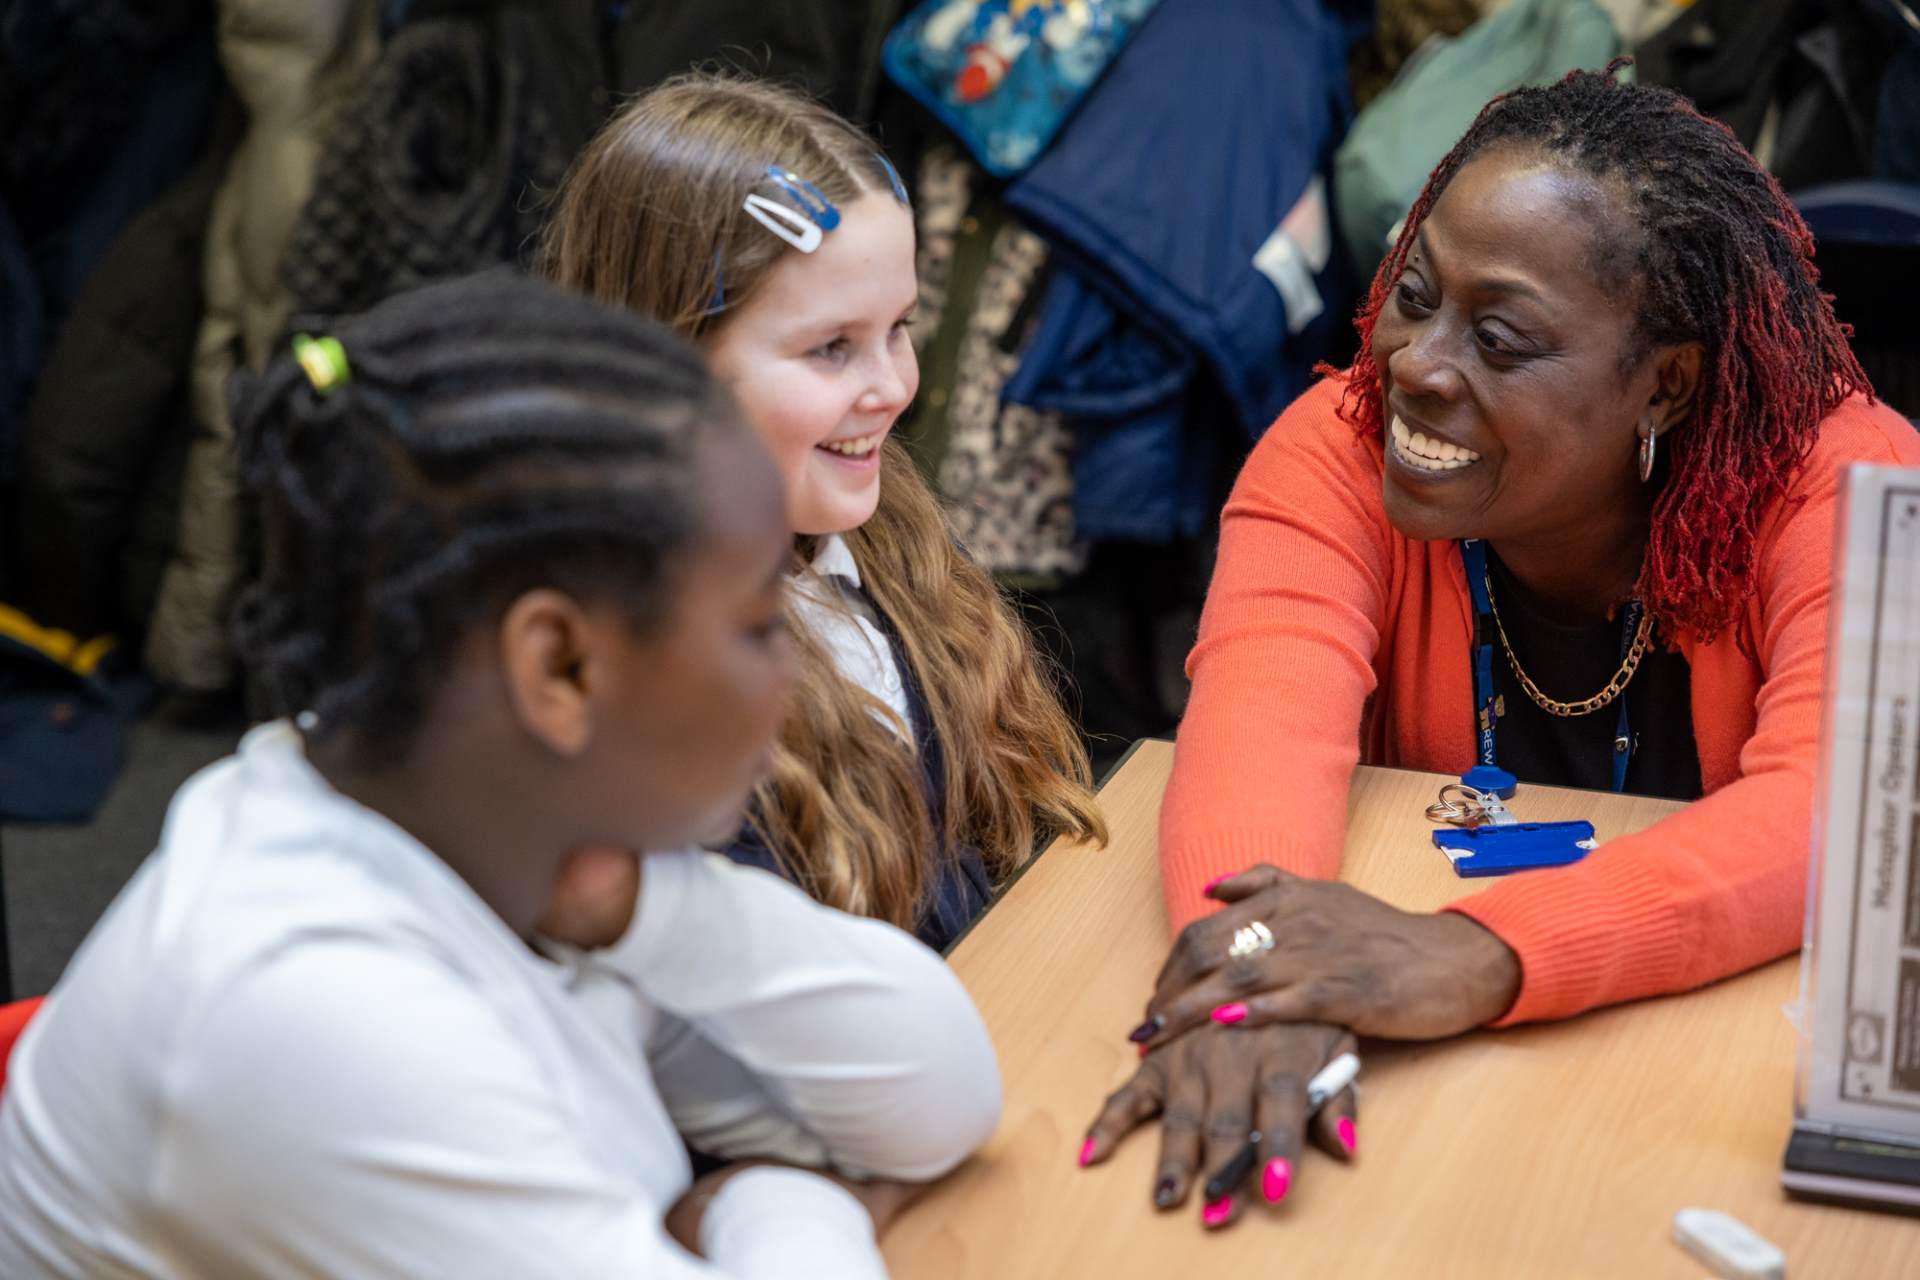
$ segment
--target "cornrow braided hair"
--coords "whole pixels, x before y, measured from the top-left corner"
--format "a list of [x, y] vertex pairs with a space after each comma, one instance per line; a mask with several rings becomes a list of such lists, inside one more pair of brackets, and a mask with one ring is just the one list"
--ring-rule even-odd
[[1818, 281], [1812, 235], [1772, 175], [1759, 166], [1729, 130], [1668, 89], [1619, 82], [1620, 58], [1601, 72], [1575, 71], [1553, 85], [1519, 89], [1492, 100], [1431, 174], [1357, 316], [1360, 345], [1342, 401], [1341, 416], [1363, 434], [1378, 437], [1383, 422], [1380, 377], [1370, 351], [1374, 325], [1434, 204], [1466, 163], [1495, 147], [1518, 147], [1597, 180], [1620, 195], [1631, 225], [1594, 229], [1601, 283], [1637, 307], [1636, 335], [1622, 362], [1631, 369], [1656, 346], [1697, 340], [1704, 347], [1701, 378], [1689, 420], [1668, 435], [1646, 557], [1636, 589], [1669, 636], [1684, 628], [1708, 640], [1727, 626], [1752, 593], [1756, 534], [1814, 443], [1821, 420], [1851, 394], [1873, 392]]
[[236, 605], [236, 644], [275, 714], [296, 714], [311, 739], [351, 729], [356, 751], [378, 764], [404, 754], [453, 648], [468, 626], [500, 612], [524, 591], [543, 585], [618, 604], [642, 631], [659, 620], [668, 604], [675, 553], [702, 535], [692, 474], [697, 440], [738, 418], [695, 350], [650, 321], [542, 283], [493, 273], [402, 294], [334, 332], [347, 356], [349, 376], [323, 393], [294, 359], [282, 358], [234, 391], [243, 478], [259, 502], [264, 563]]

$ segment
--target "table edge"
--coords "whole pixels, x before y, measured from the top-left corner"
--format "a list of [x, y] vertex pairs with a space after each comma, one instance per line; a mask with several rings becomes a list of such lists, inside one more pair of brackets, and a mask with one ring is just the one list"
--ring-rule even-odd
[[[1062, 841], [1060, 836], [1049, 838], [996, 889], [987, 902], [961, 932], [954, 937], [941, 952], [943, 957], [951, 957], [955, 950], [1000, 903], [1008, 892], [1053, 848]], [[1097, 795], [1127, 765], [1138, 751], [1149, 742], [1172, 743], [1169, 738], [1143, 737], [1134, 740], [1118, 760], [1108, 767], [1096, 784], [1095, 791]]]

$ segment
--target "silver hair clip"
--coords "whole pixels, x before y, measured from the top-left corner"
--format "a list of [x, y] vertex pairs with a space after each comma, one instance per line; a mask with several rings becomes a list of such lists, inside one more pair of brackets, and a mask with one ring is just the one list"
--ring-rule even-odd
[[815, 185], [778, 166], [769, 166], [765, 175], [786, 196], [786, 203], [755, 193], [746, 195], [742, 207], [747, 214], [781, 239], [801, 252], [810, 254], [818, 249], [826, 232], [834, 230], [840, 224], [840, 212]]

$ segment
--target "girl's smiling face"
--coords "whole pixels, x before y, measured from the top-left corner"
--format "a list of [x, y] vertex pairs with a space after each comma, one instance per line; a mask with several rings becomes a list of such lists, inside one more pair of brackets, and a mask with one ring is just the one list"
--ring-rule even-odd
[[793, 533], [818, 536], [851, 531], [871, 517], [878, 503], [881, 445], [917, 390], [920, 374], [906, 328], [917, 296], [913, 215], [888, 192], [869, 192], [843, 207], [841, 222], [812, 253], [786, 252], [745, 306], [728, 318], [707, 344], [710, 361], [771, 453], [782, 476]]

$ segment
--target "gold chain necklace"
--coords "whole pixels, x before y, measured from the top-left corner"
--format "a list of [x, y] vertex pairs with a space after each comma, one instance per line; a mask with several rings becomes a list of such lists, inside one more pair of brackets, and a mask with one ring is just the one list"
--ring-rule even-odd
[[1564, 718], [1580, 716], [1607, 706], [1623, 692], [1632, 679], [1643, 656], [1650, 637], [1652, 621], [1651, 611], [1643, 609], [1634, 639], [1620, 667], [1605, 687], [1594, 696], [1575, 702], [1561, 702], [1548, 698], [1524, 671], [1507, 638], [1494, 598], [1490, 571], [1484, 575], [1488, 601], [1503, 651], [1522, 688], [1534, 703], [1549, 714]]

